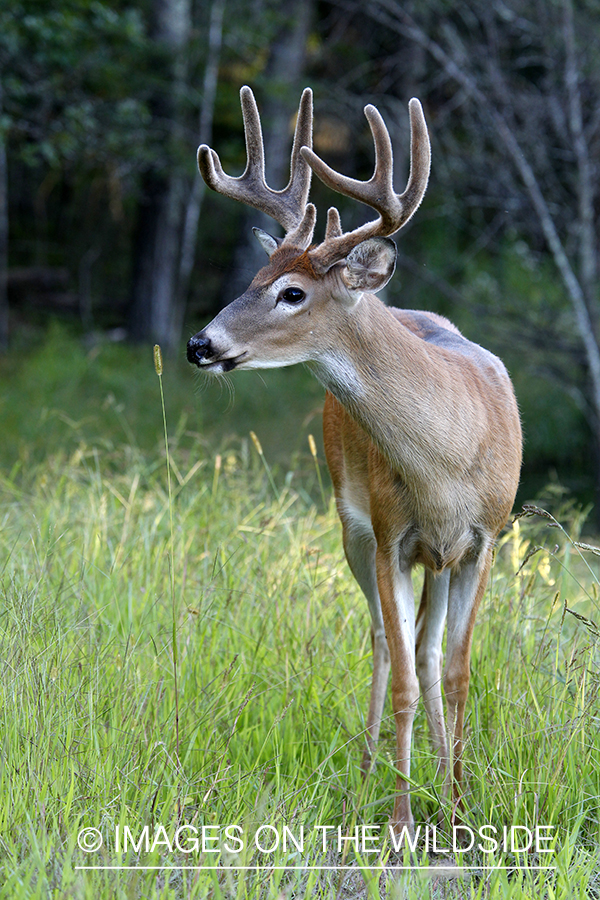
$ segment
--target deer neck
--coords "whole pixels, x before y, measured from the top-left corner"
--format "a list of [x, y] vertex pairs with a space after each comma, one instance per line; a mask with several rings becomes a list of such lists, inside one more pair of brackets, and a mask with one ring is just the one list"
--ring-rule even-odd
[[442, 470], [456, 476], [465, 469], [465, 448], [455, 436], [470, 430], [457, 427], [457, 419], [464, 417], [470, 404], [468, 393], [461, 385], [454, 369], [437, 347], [426, 343], [407, 328], [374, 295], [366, 294], [350, 313], [344, 311], [332, 330], [335, 340], [320, 353], [314, 364], [315, 375], [365, 430], [380, 451], [403, 477], [413, 483], [435, 484], [440, 476], [440, 457], [443, 452]]

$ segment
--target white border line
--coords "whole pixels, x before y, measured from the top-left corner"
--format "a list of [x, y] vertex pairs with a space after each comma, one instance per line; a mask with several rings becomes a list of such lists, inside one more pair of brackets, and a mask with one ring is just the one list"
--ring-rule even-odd
[[370, 864], [372, 865], [336, 866], [281, 866], [273, 865], [227, 866], [172, 866], [164, 865], [146, 866], [142, 865], [134, 866], [111, 866], [76, 865], [73, 869], [80, 870], [153, 870], [170, 871], [189, 870], [200, 871], [204, 870], [233, 871], [335, 871], [346, 870], [359, 872], [365, 869], [380, 871], [395, 870], [404, 870], [417, 872], [424, 871], [451, 871], [462, 872], [470, 870], [478, 871], [519, 870], [554, 871], [558, 866], [543, 866], [537, 865], [525, 866], [511, 865], [483, 866], [477, 865], [453, 866], [441, 864], [434, 866], [406, 866], [382, 865]]

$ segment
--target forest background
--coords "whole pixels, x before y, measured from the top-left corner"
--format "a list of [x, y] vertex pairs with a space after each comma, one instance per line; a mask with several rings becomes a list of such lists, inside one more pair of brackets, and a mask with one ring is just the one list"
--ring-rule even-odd
[[[372, 143], [362, 106], [374, 102], [388, 123], [395, 148], [397, 190], [405, 183], [409, 149], [407, 103], [413, 94], [422, 100], [432, 140], [433, 168], [428, 193], [418, 215], [398, 237], [400, 266], [385, 296], [390, 305], [434, 310], [450, 317], [467, 336], [503, 357], [514, 379], [526, 436], [522, 499], [533, 496], [550, 481], [563, 485], [584, 502], [593, 502], [600, 489], [600, 373], [598, 263], [600, 108], [599, 4], [593, 0], [467, 0], [358, 0], [212, 0], [59, 0], [2, 0], [0, 7], [0, 369], [3, 466], [24, 465], [71, 431], [78, 441], [88, 428], [105, 435], [122, 428], [139, 443], [155, 441], [162, 425], [146, 415], [156, 386], [148, 345], [159, 341], [167, 357], [166, 382], [180, 433], [192, 428], [204, 436], [257, 430], [275, 462], [305, 444], [305, 431], [315, 431], [322, 391], [306, 372], [236, 373], [234, 407], [223, 387], [198, 388], [184, 359], [185, 341], [243, 289], [263, 260], [249, 229], [256, 224], [276, 234], [277, 225], [205, 189], [195, 165], [196, 147], [203, 141], [217, 148], [227, 172], [241, 174], [245, 159], [239, 97], [239, 86], [250, 83], [259, 101], [265, 134], [268, 182], [277, 189], [285, 185], [295, 112], [302, 87], [311, 85], [315, 96], [315, 149], [337, 170], [364, 179], [372, 172]], [[326, 205], [339, 204], [346, 229], [370, 216], [365, 208], [331, 196], [320, 183], [313, 184], [322, 230]]]

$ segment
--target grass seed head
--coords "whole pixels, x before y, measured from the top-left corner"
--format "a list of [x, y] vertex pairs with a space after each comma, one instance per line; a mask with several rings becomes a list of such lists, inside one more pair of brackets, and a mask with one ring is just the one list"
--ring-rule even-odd
[[257, 451], [261, 457], [264, 455], [262, 446], [257, 436], [254, 431], [250, 431], [250, 436], [255, 447]]
[[156, 372], [159, 377], [162, 376], [163, 370], [162, 355], [160, 345], [156, 344], [154, 346], [154, 363]]

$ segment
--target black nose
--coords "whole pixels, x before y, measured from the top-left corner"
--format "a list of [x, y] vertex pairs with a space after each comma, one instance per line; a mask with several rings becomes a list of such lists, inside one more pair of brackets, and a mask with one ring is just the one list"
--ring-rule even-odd
[[187, 360], [193, 364], [199, 365], [202, 360], [211, 355], [211, 344], [210, 340], [202, 335], [202, 331], [189, 340], [187, 347]]

